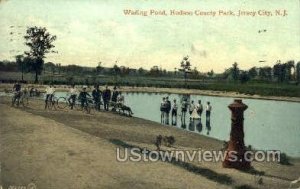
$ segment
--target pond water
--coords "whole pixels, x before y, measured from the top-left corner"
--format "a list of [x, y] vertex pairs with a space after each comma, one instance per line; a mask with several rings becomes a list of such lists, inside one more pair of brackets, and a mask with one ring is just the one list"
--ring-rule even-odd
[[[243, 103], [247, 104], [249, 108], [245, 111], [244, 118], [245, 145], [251, 145], [256, 149], [269, 150], [280, 150], [294, 157], [300, 157], [300, 103], [267, 100], [243, 99]], [[190, 122], [188, 112], [185, 125], [181, 121], [180, 115], [179, 114], [177, 124], [175, 127], [215, 138], [222, 140], [229, 140], [231, 124], [231, 113], [227, 106], [233, 102], [234, 98], [193, 95], [191, 95], [189, 99], [196, 101], [201, 100], [204, 106], [208, 100], [212, 106], [212, 111], [210, 121], [210, 125], [206, 124], [205, 111], [202, 115], [200, 124], [199, 121]], [[157, 122], [160, 122], [160, 105], [162, 98], [168, 96], [172, 102], [174, 98], [179, 102], [183, 95], [171, 94], [145, 93], [125, 93], [125, 104], [131, 107], [134, 113], [134, 116]], [[181, 114], [180, 107], [177, 113]]]
[[[249, 106], [245, 112], [244, 117], [245, 144], [261, 150], [279, 150], [286, 153], [290, 156], [295, 157], [300, 157], [300, 103], [268, 100], [243, 99], [243, 103]], [[217, 139], [229, 141], [229, 139], [231, 124], [231, 113], [227, 106], [233, 102], [234, 98], [196, 95], [191, 95], [190, 100], [196, 101], [201, 100], [203, 105], [205, 105], [207, 101], [210, 101], [212, 106], [212, 111], [209, 125], [206, 123], [205, 112], [202, 114], [201, 121], [195, 121], [193, 122], [189, 120], [189, 114], [187, 113], [185, 121], [181, 121], [180, 114], [181, 114], [180, 105], [178, 109], [178, 117], [176, 125], [169, 125], [169, 127], [174, 127], [197, 133], [201, 135], [206, 135]], [[175, 98], [179, 104], [182, 97], [182, 95], [173, 94], [151, 93], [124, 93], [125, 100], [125, 104], [131, 107], [135, 117], [142, 118], [160, 123], [160, 105], [162, 98], [168, 96], [172, 103]], [[61, 92], [57, 92], [55, 96], [66, 96], [66, 93]]]

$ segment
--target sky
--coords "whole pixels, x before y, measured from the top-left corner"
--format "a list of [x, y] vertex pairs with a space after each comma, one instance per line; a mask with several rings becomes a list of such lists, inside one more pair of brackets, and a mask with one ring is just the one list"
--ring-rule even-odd
[[[142, 67], [148, 69], [156, 65], [164, 69], [171, 70], [178, 68], [183, 57], [189, 55], [192, 66], [202, 72], [206, 72], [212, 69], [216, 72], [222, 72], [236, 61], [241, 69], [248, 69], [254, 66], [273, 66], [278, 59], [284, 62], [290, 60], [300, 61], [300, 0], [246, 0], [240, 1], [226, 0], [191, 0], [187, 1], [173, 0], [55, 0], [48, 1], [34, 0], [0, 0], [0, 60], [13, 60], [16, 55], [21, 54], [29, 48], [24, 45], [24, 37], [27, 27], [32, 26], [46, 27], [51, 34], [56, 35], [57, 39], [54, 43], [57, 54], [48, 54], [44, 62], [60, 63], [64, 65], [73, 64], [85, 66], [97, 66], [99, 61], [104, 66], [109, 67], [115, 65], [136, 68]], [[216, 11], [216, 16], [173, 16], [169, 14], [169, 10], [180, 10], [193, 12], [197, 10], [206, 11]], [[124, 10], [130, 10], [142, 11], [159, 10], [166, 10], [168, 16], [156, 16], [124, 15]], [[232, 11], [237, 15], [239, 10], [256, 12], [255, 16], [217, 16], [219, 10], [226, 11]], [[286, 10], [288, 16], [275, 16], [275, 10]], [[258, 11], [262, 12], [267, 11], [272, 12], [273, 16], [258, 15]]]

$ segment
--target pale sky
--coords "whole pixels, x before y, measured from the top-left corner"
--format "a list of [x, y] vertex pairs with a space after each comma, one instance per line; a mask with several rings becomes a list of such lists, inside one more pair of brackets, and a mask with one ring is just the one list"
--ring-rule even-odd
[[[142, 67], [148, 69], [155, 65], [160, 66], [164, 69], [171, 70], [178, 66], [184, 55], [190, 55], [192, 66], [203, 72], [207, 72], [212, 69], [216, 72], [222, 72], [237, 61], [241, 69], [247, 69], [253, 66], [273, 65], [279, 59], [283, 61], [291, 60], [300, 61], [300, 0], [246, 0], [240, 1], [226, 0], [191, 0], [187, 1], [171, 0], [47, 0], [0, 0], [0, 60], [13, 60], [15, 55], [23, 53], [27, 48], [24, 44], [23, 36], [28, 26], [39, 26], [46, 27], [50, 33], [56, 35], [55, 48], [59, 53], [47, 55], [46, 62], [50, 61], [64, 65], [73, 64], [88, 66], [96, 66], [100, 60], [104, 66], [113, 66], [117, 59], [117, 64], [137, 68]], [[194, 12], [194, 10], [209, 11], [231, 10], [236, 13], [240, 10], [255, 11], [256, 17], [247, 16], [243, 17], [233, 16], [166, 16], [124, 16], [123, 9], [142, 10], [165, 10], [168, 14], [170, 9], [190, 11]], [[256, 15], [259, 10], [271, 11], [273, 16], [269, 17]], [[288, 15], [284, 17], [274, 15], [277, 9], [286, 10]], [[258, 30], [267, 30], [259, 34]], [[259, 60], [267, 60], [260, 64]]]

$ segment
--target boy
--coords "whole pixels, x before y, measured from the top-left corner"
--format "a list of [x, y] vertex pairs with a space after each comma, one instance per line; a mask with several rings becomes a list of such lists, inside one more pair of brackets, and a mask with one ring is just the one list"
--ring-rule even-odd
[[[177, 121], [177, 110], [178, 108], [177, 103], [175, 98], [173, 102], [172, 113], [172, 125], [176, 125]], [[174, 119], [175, 116], [175, 121]]]
[[51, 104], [54, 96], [55, 90], [55, 89], [53, 85], [51, 83], [46, 89], [46, 93], [45, 104], [45, 108], [46, 110], [48, 106], [49, 108], [49, 103], [48, 105], [49, 101]]
[[207, 102], [206, 109], [206, 121], [210, 121], [210, 118], [212, 107], [210, 104], [210, 102]]
[[83, 86], [83, 88], [79, 95], [79, 99], [81, 102], [81, 108], [83, 111], [83, 108], [88, 106], [88, 97], [92, 97], [91, 96], [86, 90], [87, 86]]
[[97, 111], [100, 111], [101, 95], [101, 92], [99, 88], [99, 85], [95, 85], [94, 87], [94, 91], [93, 89], [92, 94], [93, 98], [96, 108]]
[[70, 89], [69, 91], [70, 95], [70, 97], [68, 99], [69, 105], [70, 103], [70, 107], [72, 110], [75, 104], [77, 93], [77, 89], [76, 89], [74, 84], [73, 84]]
[[197, 112], [200, 117], [201, 117], [203, 111], [203, 107], [201, 103], [201, 100], [198, 100], [198, 104], [196, 106]]

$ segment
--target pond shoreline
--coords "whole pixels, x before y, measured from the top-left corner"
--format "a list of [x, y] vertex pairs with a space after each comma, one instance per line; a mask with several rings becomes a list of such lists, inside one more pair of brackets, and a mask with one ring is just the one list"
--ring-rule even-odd
[[[198, 95], [213, 96], [220, 97], [239, 98], [248, 99], [269, 100], [280, 101], [295, 102], [300, 103], [300, 97], [296, 97], [276, 96], [269, 96], [253, 95], [243, 94], [235, 92], [225, 91], [202, 90], [194, 89], [170, 88], [166, 88], [144, 87], [136, 87], [122, 86], [119, 90], [123, 92], [127, 92], [148, 93], [156, 93], [177, 94], [183, 94]], [[1, 83], [0, 86], [0, 92], [4, 92], [6, 90], [11, 90], [13, 84], [7, 84]], [[32, 87], [32, 86], [36, 88], [40, 91], [44, 91], [46, 86], [47, 85], [29, 84], [24, 86], [28, 87]], [[56, 85], [56, 91], [61, 92], [67, 92], [68, 90], [68, 85]], [[88, 91], [91, 91], [93, 87], [91, 85], [88, 89]], [[104, 86], [101, 86], [100, 89], [104, 89]], [[112, 89], [114, 87], [112, 86], [108, 86]]]

